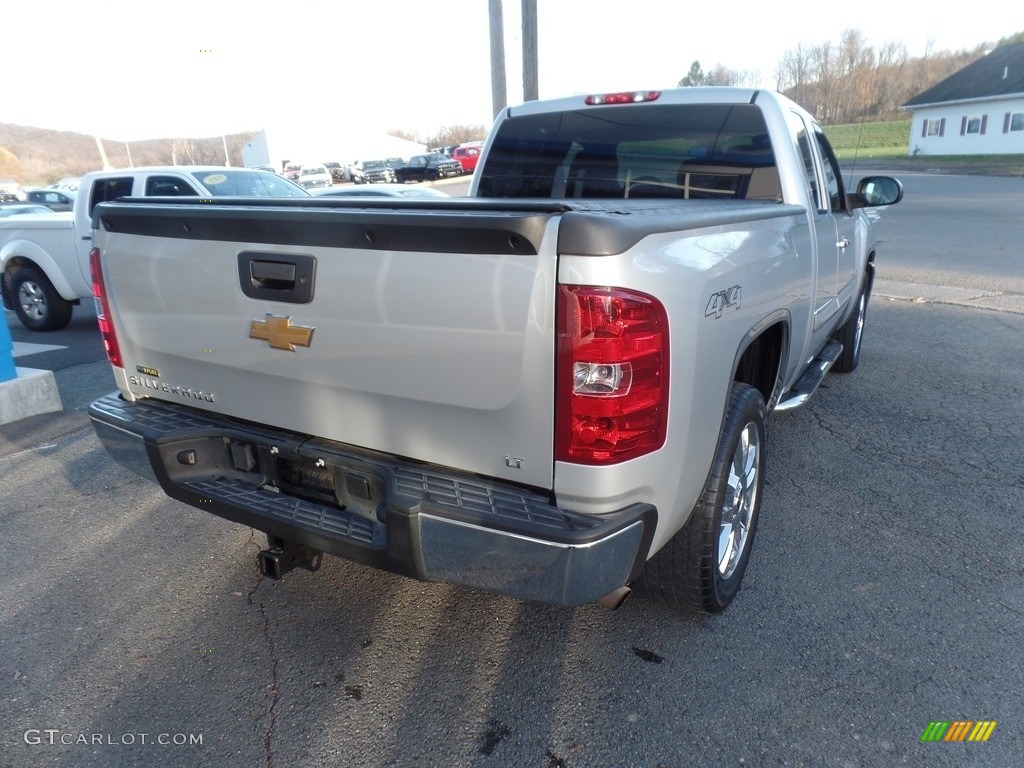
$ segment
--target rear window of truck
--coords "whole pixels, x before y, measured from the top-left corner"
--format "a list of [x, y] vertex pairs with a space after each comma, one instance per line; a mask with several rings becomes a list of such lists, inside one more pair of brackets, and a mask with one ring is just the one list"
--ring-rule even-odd
[[758, 106], [742, 104], [674, 105], [639, 104], [589, 108], [568, 112], [513, 117], [501, 123], [481, 173], [478, 195], [486, 197], [511, 198], [599, 198], [688, 199], [692, 198], [781, 200], [781, 188], [766, 124]]

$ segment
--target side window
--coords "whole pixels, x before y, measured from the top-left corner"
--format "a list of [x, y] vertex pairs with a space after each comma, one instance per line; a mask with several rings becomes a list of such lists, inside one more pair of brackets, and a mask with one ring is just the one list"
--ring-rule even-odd
[[89, 213], [91, 214], [96, 205], [122, 197], [131, 196], [133, 189], [133, 177], [129, 176], [96, 180], [93, 184], [90, 196]]
[[807, 131], [802, 119], [795, 113], [791, 112], [788, 116], [788, 121], [790, 125], [790, 131], [795, 141], [806, 177], [811, 198], [815, 200], [819, 210], [825, 210], [822, 199], [819, 194], [819, 186], [812, 148], [808, 138]]
[[825, 174], [830, 206], [833, 212], [845, 211], [847, 207], [841, 172], [838, 162], [827, 138], [819, 126], [815, 126], [815, 134], [823, 161], [823, 167]]
[[144, 196], [194, 196], [198, 194], [194, 189], [183, 180], [177, 177], [161, 176], [151, 176], [146, 180]]

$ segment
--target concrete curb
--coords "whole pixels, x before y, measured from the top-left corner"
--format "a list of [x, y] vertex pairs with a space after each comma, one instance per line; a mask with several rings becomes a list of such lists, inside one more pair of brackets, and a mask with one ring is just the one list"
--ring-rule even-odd
[[922, 304], [926, 303], [947, 304], [1020, 314], [1024, 314], [1024, 295], [1005, 291], [926, 284], [877, 278], [874, 283], [873, 296]]
[[0, 383], [0, 424], [9, 424], [31, 416], [63, 410], [62, 404], [54, 376], [52, 371], [28, 368], [16, 367], [17, 378]]

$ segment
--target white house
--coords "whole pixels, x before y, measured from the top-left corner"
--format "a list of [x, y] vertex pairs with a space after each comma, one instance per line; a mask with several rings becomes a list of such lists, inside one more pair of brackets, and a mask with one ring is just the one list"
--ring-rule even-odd
[[909, 142], [909, 155], [1013, 154], [1024, 153], [1024, 42], [1001, 46], [902, 105], [900, 109], [913, 111]]

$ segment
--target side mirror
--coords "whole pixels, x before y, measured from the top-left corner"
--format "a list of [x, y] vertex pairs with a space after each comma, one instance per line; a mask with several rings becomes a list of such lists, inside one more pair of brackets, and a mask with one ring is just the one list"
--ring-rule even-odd
[[903, 198], [903, 188], [901, 182], [893, 177], [883, 176], [869, 176], [860, 180], [857, 186], [857, 191], [851, 197], [852, 208], [888, 206], [898, 203]]

